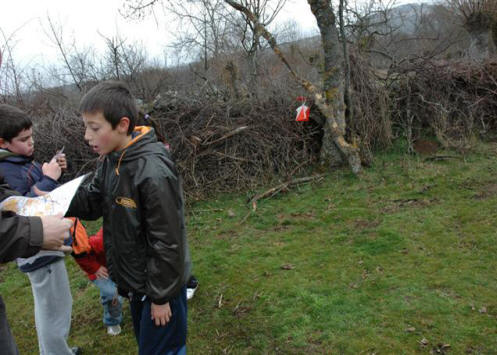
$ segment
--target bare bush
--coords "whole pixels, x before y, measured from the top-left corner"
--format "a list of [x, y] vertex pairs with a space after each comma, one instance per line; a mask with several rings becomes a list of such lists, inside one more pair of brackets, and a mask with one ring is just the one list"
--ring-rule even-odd
[[471, 38], [471, 45], [468, 52], [471, 57], [477, 59], [484, 59], [496, 52], [497, 38], [491, 34], [497, 25], [497, 2], [494, 0], [445, 0], [449, 7], [453, 10], [455, 14], [459, 16], [463, 25], [468, 32]]
[[68, 159], [68, 169], [63, 178], [66, 180], [74, 177], [80, 174], [92, 171], [96, 165], [96, 157], [83, 139], [84, 133], [84, 128], [82, 120], [75, 108], [59, 106], [56, 111], [52, 112], [32, 113], [32, 117], [34, 122], [34, 137], [36, 144], [36, 156], [39, 161], [48, 161], [52, 158], [56, 151], [64, 147], [64, 151]]
[[367, 62], [364, 58], [355, 53], [350, 56], [351, 60], [351, 87], [354, 97], [354, 105], [353, 110], [354, 114], [347, 124], [349, 128], [349, 134], [352, 135], [351, 139], [360, 145], [361, 157], [364, 163], [370, 164], [372, 161], [373, 150], [388, 148], [393, 140], [391, 122], [391, 100], [388, 89], [383, 81], [376, 76], [374, 70]]
[[200, 195], [210, 192], [235, 190], [253, 187], [272, 180], [275, 176], [286, 177], [298, 173], [316, 160], [319, 149], [317, 136], [322, 134], [318, 125], [302, 125], [294, 121], [294, 110], [287, 108], [292, 105], [284, 98], [278, 98], [286, 102], [278, 104], [277, 97], [257, 106], [249, 102], [236, 104], [217, 101], [209, 102], [186, 100], [179, 96], [162, 96], [155, 104], [151, 114], [159, 121], [164, 134], [172, 147], [173, 153], [185, 181], [186, 190], [191, 194]]
[[483, 136], [497, 128], [497, 121], [495, 117], [495, 109], [497, 105], [497, 61], [489, 60], [480, 65], [469, 62], [425, 61], [415, 62], [405, 66], [399, 71], [403, 78], [409, 77], [409, 80], [398, 80], [392, 87], [391, 95], [395, 104], [392, 109], [396, 114], [394, 120], [397, 130], [402, 129], [409, 117], [406, 117], [406, 106], [413, 117], [415, 130], [413, 139], [430, 134], [436, 136], [440, 143], [447, 148], [468, 149], [475, 137]]

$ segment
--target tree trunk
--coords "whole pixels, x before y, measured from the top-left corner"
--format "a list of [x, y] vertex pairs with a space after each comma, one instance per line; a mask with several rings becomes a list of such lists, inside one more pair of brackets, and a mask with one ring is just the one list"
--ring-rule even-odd
[[469, 34], [471, 43], [467, 54], [472, 58], [478, 60], [482, 60], [487, 58], [496, 53], [493, 38], [493, 27], [496, 20], [495, 16], [491, 11], [487, 11], [482, 8], [478, 10], [476, 10], [465, 17], [465, 21], [464, 26]]
[[344, 9], [346, 0], [339, 0], [339, 22], [340, 36], [342, 43], [342, 47], [344, 62], [344, 68], [345, 80], [344, 95], [345, 113], [345, 117], [346, 121], [354, 117], [352, 97], [351, 90], [351, 70], [349, 53], [348, 49], [347, 38], [345, 28]]
[[324, 53], [323, 76], [323, 88], [325, 99], [331, 110], [332, 117], [328, 117], [324, 127], [324, 134], [320, 156], [321, 164], [331, 166], [341, 165], [346, 158], [353, 170], [360, 171], [360, 160], [357, 148], [350, 145], [344, 140], [346, 126], [345, 117], [344, 90], [344, 84], [345, 78], [343, 64], [343, 53], [340, 48], [339, 33], [336, 23], [336, 17], [331, 6], [331, 0], [308, 0], [312, 12], [316, 18], [320, 31]]
[[249, 60], [250, 74], [249, 85], [251, 89], [252, 94], [258, 99], [259, 95], [258, 94], [258, 80], [259, 72], [258, 59], [260, 44], [260, 34], [255, 31], [253, 41], [252, 47], [249, 53], [248, 60]]
[[207, 38], [208, 35], [207, 30], [207, 25], [206, 16], [204, 13], [204, 19], [203, 17], [204, 25], [204, 49], [203, 59], [204, 61], [204, 71], [206, 74], [209, 68], [208, 65], [208, 57]]
[[497, 19], [495, 19], [492, 24], [491, 29], [491, 34], [493, 45], [496, 53], [497, 51]]
[[477, 31], [479, 30], [469, 32], [470, 37], [471, 41], [468, 54], [472, 58], [478, 60], [486, 59], [487, 58], [495, 53], [495, 48], [492, 37], [492, 30], [485, 30]]

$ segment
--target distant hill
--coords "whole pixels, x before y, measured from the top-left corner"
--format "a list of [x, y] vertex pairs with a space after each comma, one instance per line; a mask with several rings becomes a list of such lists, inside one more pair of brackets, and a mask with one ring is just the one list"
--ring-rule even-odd
[[425, 4], [421, 4], [411, 3], [409, 4], [401, 5], [396, 7], [391, 10], [390, 23], [393, 27], [398, 28], [402, 32], [407, 34], [411, 34], [415, 33], [420, 24], [422, 24], [432, 13], [435, 5]]
[[416, 33], [420, 26], [426, 22], [431, 16], [436, 5], [413, 3], [399, 5], [389, 10], [387, 14], [388, 22], [384, 23], [384, 14], [376, 14], [371, 17], [371, 23], [382, 23], [378, 26], [378, 30], [385, 32], [393, 29], [398, 33], [403, 33], [409, 35]]

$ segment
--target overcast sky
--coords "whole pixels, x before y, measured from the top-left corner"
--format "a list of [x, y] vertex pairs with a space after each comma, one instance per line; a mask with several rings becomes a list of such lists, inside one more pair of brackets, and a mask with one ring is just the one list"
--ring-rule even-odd
[[[91, 46], [101, 50], [104, 46], [104, 40], [101, 36], [112, 37], [118, 33], [129, 41], [135, 41], [142, 42], [147, 49], [150, 56], [163, 59], [164, 47], [173, 39], [164, 23], [157, 24], [150, 16], [144, 21], [133, 21], [122, 18], [119, 12], [123, 5], [124, 0], [14, 0], [12, 1], [3, 1], [0, 10], [0, 36], [11, 36], [14, 40], [13, 52], [15, 61], [24, 66], [28, 65], [53, 63], [59, 57], [56, 48], [49, 38], [47, 16], [64, 31], [64, 37], [68, 43], [71, 38], [76, 38], [78, 47]], [[280, 23], [290, 20], [296, 21], [305, 33], [317, 30], [315, 19], [310, 11], [306, 0], [288, 0], [286, 6], [277, 18]], [[415, 2], [420, 0], [399, 0], [398, 3]], [[0, 47], [6, 41], [0, 37]]]

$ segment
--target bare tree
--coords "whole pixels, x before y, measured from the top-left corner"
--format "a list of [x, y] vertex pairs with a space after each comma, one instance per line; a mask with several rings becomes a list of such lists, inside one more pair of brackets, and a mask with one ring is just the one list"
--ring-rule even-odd
[[457, 15], [461, 18], [463, 25], [470, 35], [472, 41], [470, 51], [470, 55], [476, 59], [485, 58], [494, 53], [496, 49], [497, 36], [492, 39], [492, 32], [495, 31], [497, 35], [497, 1], [493, 0], [446, 0], [449, 7], [455, 11]]
[[383, 0], [370, 0], [369, 2], [353, 3], [345, 9], [347, 14], [346, 33], [349, 41], [354, 49], [369, 59], [372, 65], [386, 69], [398, 66], [405, 62], [435, 58], [447, 58], [458, 54], [467, 44], [468, 35], [464, 29], [457, 25], [457, 18], [453, 10], [441, 5], [425, 4], [407, 4], [396, 7], [394, 2], [383, 2]]
[[121, 56], [122, 48], [125, 42], [119, 37], [107, 37], [101, 36], [105, 39], [107, 49], [105, 58], [108, 66], [111, 77], [118, 80], [121, 80], [121, 73], [122, 61]]
[[239, 3], [232, 0], [225, 0], [230, 6], [243, 13], [253, 23], [255, 31], [267, 40], [273, 50], [280, 58], [287, 67], [292, 75], [308, 92], [312, 94], [319, 109], [326, 118], [320, 158], [323, 165], [332, 166], [342, 161], [340, 153], [346, 158], [353, 172], [358, 174], [361, 170], [361, 163], [358, 148], [345, 140], [345, 127], [344, 83], [343, 56], [339, 39], [335, 13], [330, 0], [308, 0], [312, 12], [317, 20], [321, 35], [324, 57], [322, 84], [322, 90], [318, 89], [315, 85], [297, 75], [288, 62], [279, 48], [273, 35], [260, 23], [251, 11]]
[[[241, 44], [247, 54], [247, 58], [250, 66], [250, 73], [251, 77], [249, 82], [251, 87], [255, 88], [257, 85], [259, 73], [259, 68], [258, 57], [259, 53], [263, 48], [261, 41], [262, 34], [256, 30], [255, 24], [242, 12], [242, 17], [241, 21], [234, 21], [235, 25], [238, 29], [241, 40]], [[241, 0], [239, 3], [251, 12], [258, 23], [266, 28], [273, 23], [275, 19], [285, 4], [287, 0], [278, 0], [274, 1], [268, 0]]]
[[103, 69], [102, 77], [126, 81], [135, 91], [138, 96], [142, 99], [153, 100], [161, 88], [165, 85], [166, 73], [157, 63], [149, 63], [145, 49], [141, 43], [133, 42], [128, 43], [126, 39], [118, 35], [112, 37], [108, 37], [101, 35], [104, 39], [106, 44], [106, 49], [103, 60]]
[[[147, 10], [152, 12], [151, 8], [162, 6], [163, 10], [169, 14], [173, 14], [177, 23], [175, 35], [177, 39], [172, 46], [179, 52], [187, 52], [189, 56], [198, 55], [203, 64], [203, 74], [199, 67], [194, 70], [195, 75], [204, 80], [210, 80], [212, 76], [206, 74], [212, 66], [217, 75], [213, 78], [219, 77], [219, 69], [228, 66], [232, 68], [231, 58], [225, 58], [235, 53], [244, 55], [247, 63], [249, 75], [248, 85], [253, 93], [257, 93], [257, 79], [261, 75], [260, 60], [260, 52], [268, 46], [261, 41], [261, 36], [256, 32], [252, 23], [241, 13], [235, 11], [222, 0], [196, 0], [192, 1], [168, 0], [145, 1], [141, 0], [127, 0], [127, 14], [141, 16]], [[269, 26], [273, 22], [287, 0], [243, 0], [243, 5], [250, 9], [264, 26]], [[205, 85], [211, 87], [212, 83]], [[213, 63], [217, 59], [218, 63]]]
[[23, 97], [21, 88], [23, 79], [23, 70], [18, 67], [14, 60], [13, 51], [15, 46], [14, 39], [16, 34], [6, 35], [0, 28], [0, 35], [4, 42], [0, 46], [0, 64], [4, 63], [0, 68], [0, 92], [2, 92], [4, 97], [4, 102], [8, 96], [15, 99], [17, 104], [22, 105], [23, 103]]
[[48, 21], [51, 38], [56, 45], [62, 58], [66, 68], [71, 76], [73, 82], [80, 91], [82, 91], [82, 85], [83, 78], [79, 77], [74, 70], [70, 62], [69, 54], [67, 48], [64, 44], [63, 39], [61, 27], [57, 27], [48, 15], [46, 20]]
[[171, 0], [166, 2], [166, 6], [169, 11], [177, 17], [178, 22], [177, 40], [174, 46], [175, 48], [189, 51], [195, 50], [199, 51], [200, 57], [202, 59], [204, 72], [207, 72], [209, 68], [209, 59], [217, 57], [223, 53], [231, 50], [233, 45], [231, 38], [230, 14], [221, 0], [199, 0], [186, 2], [178, 0]]
[[190, 1], [172, 0], [153, 0], [149, 1], [139, 0], [126, 0], [125, 7], [125, 16], [142, 18], [148, 11], [156, 16], [154, 8], [161, 7], [165, 13], [174, 15], [174, 28], [177, 30], [171, 31], [177, 39], [171, 46], [186, 56], [191, 60], [193, 56], [197, 56], [202, 60], [204, 73], [208, 71], [210, 66], [209, 60], [217, 57], [224, 52], [231, 51], [236, 42], [233, 40], [231, 20], [233, 16], [222, 0], [194, 0]]
[[120, 80], [124, 80], [131, 83], [136, 81], [140, 73], [145, 67], [147, 60], [146, 54], [143, 46], [139, 43], [127, 43], [127, 40], [119, 35], [111, 37], [107, 37], [101, 34], [106, 44], [106, 51], [104, 55], [104, 61], [103, 65], [106, 70], [104, 76], [110, 78]]

